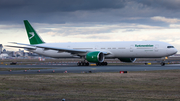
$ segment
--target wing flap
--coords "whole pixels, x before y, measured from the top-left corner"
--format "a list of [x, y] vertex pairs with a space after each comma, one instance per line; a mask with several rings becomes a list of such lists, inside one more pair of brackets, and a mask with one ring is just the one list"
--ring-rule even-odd
[[67, 52], [72, 53], [86, 53], [88, 51], [84, 50], [80, 50], [72, 49], [61, 48], [53, 47], [41, 46], [37, 45], [34, 47], [43, 48], [45, 49], [43, 50], [54, 50]]

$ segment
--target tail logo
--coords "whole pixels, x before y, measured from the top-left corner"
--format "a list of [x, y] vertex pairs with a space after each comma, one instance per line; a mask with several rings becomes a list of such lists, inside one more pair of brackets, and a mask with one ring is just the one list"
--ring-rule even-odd
[[31, 39], [34, 37], [34, 32], [30, 32], [28, 33], [32, 35], [32, 36], [28, 38]]

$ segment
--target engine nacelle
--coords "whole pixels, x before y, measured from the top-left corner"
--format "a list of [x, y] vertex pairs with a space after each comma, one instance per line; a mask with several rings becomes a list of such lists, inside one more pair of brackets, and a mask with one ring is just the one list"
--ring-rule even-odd
[[104, 56], [103, 52], [95, 51], [94, 52], [90, 52], [86, 54], [86, 59], [88, 62], [99, 63], [100, 61], [100, 63], [104, 61]]
[[135, 62], [136, 60], [136, 58], [117, 58], [122, 62]]

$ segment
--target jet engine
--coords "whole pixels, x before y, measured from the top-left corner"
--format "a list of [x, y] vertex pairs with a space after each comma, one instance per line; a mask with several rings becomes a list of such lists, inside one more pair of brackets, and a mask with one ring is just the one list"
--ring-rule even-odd
[[117, 58], [122, 62], [135, 62], [136, 60], [136, 58]]
[[90, 52], [86, 54], [86, 60], [89, 62], [98, 63], [102, 63], [104, 60], [104, 56], [103, 52], [97, 51], [93, 51], [95, 52]]

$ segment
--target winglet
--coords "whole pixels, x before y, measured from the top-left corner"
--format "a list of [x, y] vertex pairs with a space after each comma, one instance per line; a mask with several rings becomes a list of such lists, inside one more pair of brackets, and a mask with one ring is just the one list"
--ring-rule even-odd
[[33, 28], [28, 21], [29, 20], [24, 20], [24, 24], [26, 29], [29, 40], [30, 44], [32, 45], [45, 43], [41, 38], [36, 32]]

